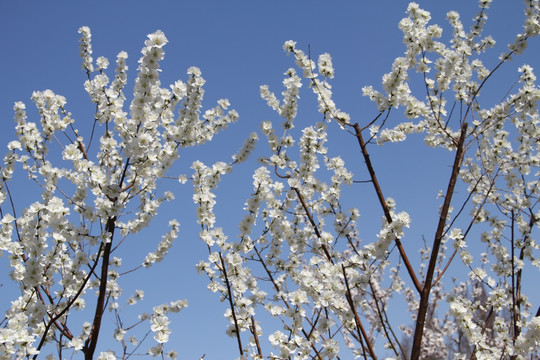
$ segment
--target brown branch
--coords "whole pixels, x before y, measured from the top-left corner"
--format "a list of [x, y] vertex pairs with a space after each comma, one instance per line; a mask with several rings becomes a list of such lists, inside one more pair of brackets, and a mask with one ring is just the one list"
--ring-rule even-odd
[[[47, 311], [47, 314], [50, 319], [50, 320], [56, 327], [60, 332], [70, 340], [74, 339], [73, 338], [73, 334], [72, 334], [64, 321], [60, 323], [58, 322], [58, 318], [55, 318], [52, 314]], [[35, 287], [36, 294], [42, 304], [46, 306], [45, 301], [41, 292], [38, 287]], [[43, 290], [47, 296], [48, 299], [52, 306], [53, 305], [54, 305], [52, 298], [48, 289], [44, 288]]]
[[77, 143], [79, 149], [82, 153], [85, 160], [89, 160], [89, 158], [82, 142], [78, 140]]
[[[374, 187], [380, 204], [383, 210], [386, 220], [391, 224], [393, 220], [381, 189], [368, 153], [367, 148], [362, 135], [362, 130], [358, 124], [354, 124], [353, 126], [355, 130], [356, 137], [358, 141], [367, 167], [371, 178], [371, 181]], [[418, 280], [406, 253], [400, 240], [397, 236], [395, 242], [401, 257], [412, 281], [416, 289], [419, 293], [423, 290]]]
[[[269, 268], [268, 268], [256, 246], [253, 247], [259, 259], [259, 261], [262, 265], [265, 271], [273, 285], [276, 290], [277, 294], [281, 293], [281, 290], [277, 284]], [[310, 342], [311, 347], [314, 351], [318, 359], [323, 360], [319, 352], [313, 343], [310, 338], [311, 332], [308, 334], [303, 328], [301, 331], [306, 339]], [[280, 297], [283, 302], [288, 309], [292, 308], [291, 307], [283, 295], [281, 294]], [[316, 326], [308, 318], [304, 316], [304, 319], [311, 325], [312, 329]]]
[[374, 350], [366, 333], [357, 312], [352, 298], [351, 292], [346, 273], [344, 265], [342, 265], [342, 270], [347, 291], [346, 294], [346, 298], [348, 302], [352, 312], [353, 312], [356, 326], [359, 337], [364, 339], [369, 353], [371, 357], [375, 360], [377, 359]]
[[[400, 356], [400, 355], [391, 339], [390, 332], [392, 335], [400, 349], [403, 358], [405, 358], [405, 353], [389, 323], [387, 317], [383, 316], [383, 312], [385, 314], [384, 306], [383, 302], [379, 299], [375, 293], [376, 290], [374, 288], [370, 278], [368, 281], [376, 308], [378, 319], [379, 317], [380, 324], [390, 345], [391, 348], [396, 356]], [[383, 308], [379, 305], [379, 300]]]
[[[81, 286], [75, 295], [66, 305], [63, 310], [56, 314], [46, 326], [39, 344], [36, 349], [39, 351], [45, 343], [46, 337], [50, 327], [55, 323], [52, 321], [56, 321], [68, 311], [72, 308], [71, 307], [79, 297], [85, 288], [97, 265], [98, 261], [96, 260], [83, 282]], [[97, 258], [99, 258], [101, 251], [103, 247], [103, 244], [101, 244], [97, 254]], [[34, 360], [37, 359], [38, 353], [33, 358]]]
[[[311, 327], [310, 331], [307, 336], [309, 337], [307, 338], [311, 337], [311, 336], [316, 329], [316, 325], [318, 324], [323, 308], [318, 308], [320, 309], [314, 311], [316, 311], [316, 316], [315, 320], [310, 322]], [[325, 312], [327, 309], [328, 308], [324, 308]], [[308, 321], [309, 323], [309, 320]]]
[[[259, 261], [262, 265], [270, 280], [276, 290], [277, 294], [281, 293], [281, 290], [277, 284], [272, 274], [268, 268], [256, 246], [254, 246], [254, 249], [259, 259]], [[280, 297], [283, 302], [287, 308], [287, 309], [291, 308], [287, 301], [283, 295], [280, 295]]]
[[[293, 187], [292, 189], [294, 190], [297, 195], [300, 202], [305, 211], [310, 223], [314, 229], [317, 238], [321, 239], [321, 235], [319, 231], [318, 227], [314, 220], [304, 199], [299, 190], [299, 189]], [[328, 261], [330, 261], [333, 265], [333, 260], [325, 244], [321, 243], [321, 246], [326, 256]]]
[[449, 182], [440, 216], [438, 226], [435, 235], [429, 263], [423, 287], [420, 293], [420, 301], [418, 310], [417, 319], [411, 355], [411, 360], [419, 360], [421, 353], [421, 346], [423, 335], [425, 322], [429, 303], [429, 299], [433, 278], [446, 223], [452, 198], [464, 155], [465, 149], [464, 143], [466, 138], [467, 124], [465, 121], [461, 127], [461, 134], [457, 145], [457, 149]]
[[[521, 323], [521, 309], [522, 297], [521, 293], [522, 283], [522, 273], [523, 269], [521, 268], [517, 269], [517, 274], [515, 274], [515, 285], [514, 282], [514, 234], [513, 236], [514, 228], [514, 213], [512, 210], [512, 272], [513, 300], [513, 304], [514, 332], [514, 341], [518, 337], [521, 332], [521, 328], [519, 324]], [[520, 251], [519, 260], [522, 262], [524, 258], [524, 255], [526, 244], [536, 220], [535, 214], [531, 212], [531, 216], [528, 226], [529, 224], [528, 230], [523, 239], [523, 246]]]
[[259, 339], [257, 332], [256, 323], [255, 324], [254, 316], [251, 316], [251, 331], [254, 337], [255, 343], [257, 348], [257, 352], [261, 359], [263, 358], [262, 351], [260, 344]]
[[511, 231], [510, 237], [511, 243], [511, 263], [512, 301], [512, 310], [513, 332], [513, 340], [515, 340], [519, 334], [519, 328], [518, 324], [519, 310], [518, 290], [516, 287], [515, 261], [515, 239], [514, 235], [515, 219], [515, 214], [513, 210], [511, 212]]
[[105, 244], [103, 249], [101, 272], [98, 296], [93, 323], [88, 339], [86, 340], [82, 350], [85, 355], [85, 360], [92, 360], [97, 344], [102, 318], [105, 308], [106, 303], [105, 301], [107, 293], [107, 287], [109, 263], [113, 238], [115, 229], [116, 217], [108, 218], [105, 229], [105, 233], [110, 235], [110, 239]]
[[[13, 198], [9, 189], [8, 183], [7, 183], [4, 178], [3, 181], [2, 181], [8, 195], [8, 196], [13, 213], [14, 218], [17, 218], [17, 214], [16, 212], [14, 203]], [[17, 221], [14, 221], [15, 228], [17, 235], [18, 241], [22, 243], [22, 239], [19, 230], [19, 225], [18, 227]], [[26, 256], [23, 252], [23, 255], [22, 253], [23, 261], [26, 261]]]
[[[481, 332], [482, 336], [485, 332], [491, 319], [494, 314], [494, 310], [493, 306], [491, 306], [483, 326], [482, 327]], [[477, 348], [475, 344], [473, 351], [472, 351], [470, 356], [470, 360], [476, 360], [476, 352]]]
[[224, 261], [220, 251], [219, 255], [222, 267], [222, 272], [224, 276], [225, 282], [227, 287], [228, 295], [229, 302], [231, 310], [235, 328], [236, 336], [238, 344], [240, 355], [243, 356], [243, 349], [241, 341], [240, 332], [238, 321], [236, 317], [235, 307], [232, 290], [230, 284], [227, 273]]
[[[488, 191], [482, 202], [478, 207], [474, 215], [471, 220], [467, 229], [463, 235], [463, 239], [465, 239], [470, 231], [473, 225], [488, 199], [488, 196], [491, 192], [495, 184], [495, 179], [493, 179], [490, 184]], [[460, 248], [456, 248], [450, 257], [447, 263], [437, 276], [433, 282], [432, 287], [436, 285], [440, 280], [449, 267], [453, 260], [459, 249]], [[464, 204], [454, 219], [449, 225], [450, 228], [455, 220], [459, 215], [464, 208], [465, 204]], [[471, 198], [472, 192], [471, 192], [467, 198], [466, 202]], [[478, 182], [472, 190], [474, 192], [478, 184]]]

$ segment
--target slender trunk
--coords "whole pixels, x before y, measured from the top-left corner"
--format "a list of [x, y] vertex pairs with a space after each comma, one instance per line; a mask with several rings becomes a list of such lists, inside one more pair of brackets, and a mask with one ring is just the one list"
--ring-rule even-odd
[[85, 360], [92, 360], [97, 344], [103, 314], [105, 309], [106, 295], [107, 291], [106, 289], [108, 278], [108, 270], [113, 237], [114, 234], [116, 217], [108, 219], [105, 229], [106, 233], [110, 233], [110, 239], [106, 244], [105, 242], [102, 258], [102, 262], [100, 278], [100, 283], [97, 303], [96, 305], [94, 318], [88, 339], [86, 340], [83, 348], [83, 352], [85, 355]]
[[464, 145], [466, 137], [467, 123], [463, 123], [455, 157], [451, 175], [449, 182], [440, 216], [439, 221], [434, 240], [429, 263], [425, 279], [420, 295], [420, 300], [415, 331], [413, 341], [413, 345], [411, 353], [411, 360], [419, 360], [421, 353], [421, 346], [426, 318], [429, 302], [429, 298], [432, 287], [432, 283], [440, 248], [446, 224], [446, 220], [449, 210], [457, 179], [464, 155], [465, 149]]

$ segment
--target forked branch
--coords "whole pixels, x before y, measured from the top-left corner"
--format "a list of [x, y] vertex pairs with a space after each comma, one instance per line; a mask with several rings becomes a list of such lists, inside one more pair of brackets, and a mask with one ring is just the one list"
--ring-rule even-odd
[[451, 175], [441, 211], [437, 228], [434, 239], [427, 271], [420, 295], [420, 301], [417, 315], [417, 319], [411, 355], [411, 360], [419, 360], [421, 353], [421, 346], [423, 335], [425, 322], [429, 303], [429, 298], [432, 287], [432, 283], [441, 244], [445, 228], [453, 194], [465, 152], [465, 142], [468, 124], [464, 122], [461, 127], [461, 134], [457, 145], [457, 149]]

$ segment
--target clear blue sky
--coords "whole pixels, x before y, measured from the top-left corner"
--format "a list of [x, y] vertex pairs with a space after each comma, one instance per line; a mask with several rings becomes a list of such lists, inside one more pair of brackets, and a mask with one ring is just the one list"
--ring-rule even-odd
[[[198, 148], [186, 155], [185, 170], [193, 159], [199, 157], [208, 161], [227, 160], [239, 147], [249, 132], [256, 131], [261, 120], [276, 119], [273, 113], [259, 97], [260, 84], [269, 84], [273, 91], [280, 93], [283, 72], [294, 65], [293, 59], [284, 55], [282, 43], [292, 38], [305, 51], [309, 45], [314, 57], [323, 52], [331, 53], [336, 71], [334, 86], [335, 100], [341, 109], [351, 114], [354, 121], [367, 123], [376, 113], [376, 107], [361, 96], [361, 88], [366, 85], [379, 86], [381, 76], [388, 71], [394, 58], [403, 54], [402, 35], [396, 24], [404, 16], [408, 2], [393, 0], [367, 1], [322, 1], [318, 0], [258, 1], [215, 0], [211, 1], [160, 0], [150, 1], [12, 1], [2, 0], [0, 4], [0, 31], [2, 42], [0, 62], [0, 117], [3, 126], [0, 135], [0, 156], [5, 152], [5, 146], [14, 136], [12, 107], [15, 101], [23, 101], [31, 108], [30, 96], [34, 90], [50, 89], [67, 97], [67, 107], [79, 123], [92, 124], [94, 108], [82, 86], [86, 76], [80, 69], [78, 27], [86, 25], [92, 29], [94, 57], [107, 56], [113, 65], [117, 53], [123, 49], [129, 53], [128, 90], [133, 84], [140, 51], [147, 34], [161, 28], [168, 38], [161, 80], [163, 86], [184, 78], [187, 68], [193, 65], [200, 67], [206, 80], [206, 107], [213, 106], [218, 98], [228, 98], [240, 115], [240, 120], [210, 146]], [[198, 260], [206, 258], [205, 246], [198, 240], [190, 187], [186, 185], [177, 192], [177, 204], [163, 212], [155, 227], [134, 239], [135, 263], [141, 260], [143, 249], [154, 248], [164, 230], [160, 226], [174, 216], [180, 220], [182, 232], [165, 263], [126, 279], [127, 289], [146, 288], [145, 282], [153, 283], [144, 302], [148, 307], [179, 298], [189, 299], [190, 307], [171, 319], [176, 322], [171, 340], [183, 359], [196, 359], [206, 353], [206, 359], [225, 359], [237, 357], [236, 344], [224, 334], [223, 306], [215, 295], [206, 290], [207, 278], [195, 274], [194, 265]], [[387, 154], [377, 158], [384, 164], [392, 163], [390, 169], [380, 171], [389, 178], [385, 193], [404, 202], [403, 209], [417, 208], [420, 217], [433, 217], [421, 211], [424, 197], [432, 200], [439, 189], [445, 187], [444, 181], [432, 185], [415, 183], [413, 175], [426, 171], [426, 166], [438, 166], [443, 172], [451, 164], [448, 156], [403, 164]], [[242, 214], [228, 211], [240, 208], [251, 191], [252, 162], [241, 168], [221, 185], [226, 190], [218, 199], [218, 219], [233, 237]], [[499, 44], [493, 60], [521, 28], [522, 1], [494, 0], [485, 33], [492, 34]], [[432, 12], [432, 22], [442, 25], [449, 34], [444, 17], [448, 10], [459, 11], [467, 29], [477, 8], [475, 1], [418, 0], [423, 8]], [[513, 70], [525, 61], [540, 69], [537, 40], [526, 58], [518, 58], [499, 79], [507, 86], [515, 80]], [[313, 107], [313, 97], [305, 87], [300, 117], [304, 124], [320, 119]], [[337, 147], [349, 161], [359, 161], [356, 144], [350, 141]], [[0, 288], [0, 305], [10, 297], [8, 285]], [[422, 233], [434, 230], [435, 225], [431, 221], [428, 228], [417, 231]], [[501, 98], [506, 92], [506, 87], [493, 95]], [[396, 111], [394, 121], [400, 121], [401, 115]], [[109, 340], [103, 332], [103, 343]], [[371, 221], [370, 214], [361, 214]]]

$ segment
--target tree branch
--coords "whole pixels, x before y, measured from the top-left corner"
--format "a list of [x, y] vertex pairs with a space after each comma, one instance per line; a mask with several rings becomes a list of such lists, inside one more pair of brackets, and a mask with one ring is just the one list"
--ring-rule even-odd
[[230, 284], [227, 273], [224, 261], [221, 252], [219, 254], [222, 268], [222, 272], [224, 276], [225, 282], [227, 287], [228, 297], [234, 323], [235, 329], [240, 355], [243, 356], [243, 349], [240, 335], [240, 331], [237, 318], [236, 317], [235, 307], [232, 290]]
[[108, 219], [105, 229], [106, 234], [110, 234], [110, 237], [109, 241], [105, 243], [102, 258], [102, 265], [101, 270], [99, 292], [92, 327], [88, 338], [85, 342], [84, 346], [82, 350], [85, 355], [85, 360], [92, 360], [97, 344], [102, 318], [105, 308], [105, 300], [107, 292], [108, 270], [111, 250], [115, 227], [116, 217], [113, 217]]
[[363, 326], [356, 310], [352, 297], [344, 265], [342, 265], [342, 270], [347, 291], [346, 294], [346, 298], [349, 305], [354, 316], [355, 323], [357, 328], [358, 336], [364, 339], [369, 353], [371, 357], [375, 360], [377, 359], [374, 350], [368, 337]]
[[[393, 219], [392, 218], [381, 189], [368, 153], [367, 148], [362, 135], [362, 130], [358, 124], [354, 124], [353, 127], [355, 130], [356, 137], [360, 146], [364, 160], [368, 169], [374, 188], [385, 216], [388, 223], [392, 223]], [[400, 240], [397, 236], [395, 242], [401, 257], [412, 281], [416, 289], [419, 293], [422, 291], [421, 286], [418, 280], [406, 253]]]

